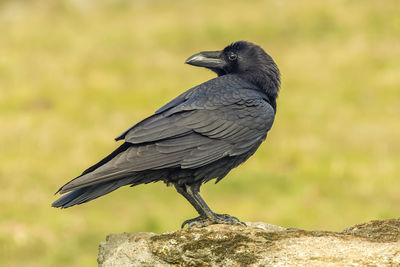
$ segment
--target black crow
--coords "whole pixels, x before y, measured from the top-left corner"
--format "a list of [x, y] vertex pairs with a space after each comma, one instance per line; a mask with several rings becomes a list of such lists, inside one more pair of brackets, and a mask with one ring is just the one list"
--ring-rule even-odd
[[189, 228], [193, 226], [199, 227], [217, 223], [236, 224], [244, 224], [234, 217], [226, 214], [216, 214], [207, 205], [199, 194], [201, 185], [213, 179], [217, 182], [227, 175], [229, 171], [247, 160], [258, 148], [265, 139], [273, 123], [276, 111], [276, 101], [280, 84], [280, 72], [272, 58], [260, 47], [250, 42], [239, 41], [225, 47], [222, 51], [201, 52], [188, 58], [185, 63], [196, 66], [208, 68], [216, 73], [218, 77], [194, 87], [180, 95], [155, 112], [155, 114], [136, 124], [115, 139], [126, 141], [109, 155], [60, 188], [57, 193], [66, 194], [53, 203], [53, 207], [65, 208], [84, 203], [113, 191], [122, 186], [145, 184], [152, 182], [163, 181], [168, 185], [172, 184], [181, 195], [186, 198], [199, 214], [199, 217], [183, 222], [182, 228], [187, 224]]

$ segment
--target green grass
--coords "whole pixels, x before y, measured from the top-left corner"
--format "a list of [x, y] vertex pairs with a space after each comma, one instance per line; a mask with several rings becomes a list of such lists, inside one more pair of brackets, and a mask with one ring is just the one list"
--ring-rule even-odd
[[347, 226], [369, 220], [398, 217], [400, 213], [400, 74], [400, 7], [397, 0], [375, 1], [342, 0], [338, 1], [210, 1], [47, 1], [0, 1], [0, 266], [96, 266], [97, 244], [108, 234], [129, 231], [150, 231], [159, 232], [178, 229], [182, 221], [195, 215], [194, 209], [171, 188], [156, 184], [122, 189], [88, 204], [65, 210], [55, 210], [49, 206], [56, 198], [53, 194], [59, 187], [117, 146], [113, 139], [132, 124], [144, 118], [170, 99], [187, 89], [213, 77], [211, 72], [182, 64], [187, 57], [201, 50], [219, 49], [236, 40], [249, 40], [259, 44], [273, 56], [282, 71], [282, 90], [279, 98], [276, 122], [267, 140], [253, 158], [216, 185], [209, 183], [202, 188], [203, 196], [215, 211], [229, 213], [247, 221], [263, 221], [288, 227], [327, 230], [340, 230]]

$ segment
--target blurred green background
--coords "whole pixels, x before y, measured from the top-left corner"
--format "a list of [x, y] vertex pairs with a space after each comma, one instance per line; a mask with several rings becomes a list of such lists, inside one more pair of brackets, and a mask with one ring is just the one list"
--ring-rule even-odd
[[195, 216], [195, 210], [173, 189], [161, 183], [122, 189], [85, 205], [63, 210], [54, 209], [49, 206], [56, 198], [53, 194], [59, 187], [118, 146], [112, 139], [134, 123], [150, 115], [159, 107], [183, 91], [214, 77], [212, 72], [182, 64], [187, 57], [199, 51], [220, 49], [235, 40], [247, 40], [257, 43], [272, 55], [282, 72], [282, 85], [275, 124], [267, 140], [250, 160], [216, 185], [208, 183], [201, 189], [204, 197], [214, 211], [230, 213], [245, 221], [263, 221], [279, 225], [306, 229], [341, 230], [348, 226], [370, 220], [398, 217], [400, 212], [400, 6], [399, 0], [374, 1], [339, 0], [275, 1], [77, 1], [0, 1], [0, 266], [96, 266], [97, 247], [107, 234], [128, 231], [153, 231], [158, 233], [179, 228], [182, 221]]

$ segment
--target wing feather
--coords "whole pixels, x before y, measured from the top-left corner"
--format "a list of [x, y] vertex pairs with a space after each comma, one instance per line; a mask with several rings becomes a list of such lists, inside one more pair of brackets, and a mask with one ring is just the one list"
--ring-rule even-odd
[[121, 149], [110, 157], [102, 165], [98, 164], [91, 168], [81, 176], [73, 180], [62, 187], [60, 192], [64, 193], [72, 190], [121, 178], [134, 177], [136, 173], [149, 170], [160, 170], [166, 168], [196, 169], [228, 156], [234, 156], [254, 150], [254, 145], [258, 146], [265, 137], [273, 122], [275, 112], [271, 105], [267, 103], [263, 94], [254, 90], [230, 87], [224, 88], [221, 95], [221, 88], [204, 87], [201, 93], [200, 87], [178, 97], [159, 110], [152, 116], [136, 124], [116, 139], [125, 139], [124, 150]]

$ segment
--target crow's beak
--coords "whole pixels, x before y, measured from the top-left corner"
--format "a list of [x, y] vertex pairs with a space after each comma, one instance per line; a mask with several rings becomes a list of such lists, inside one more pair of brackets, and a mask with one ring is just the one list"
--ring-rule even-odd
[[225, 62], [221, 57], [221, 51], [204, 51], [206, 52], [201, 52], [194, 55], [188, 58], [185, 62], [185, 63], [190, 65], [208, 68], [214, 70], [218, 70], [223, 69], [226, 63]]

